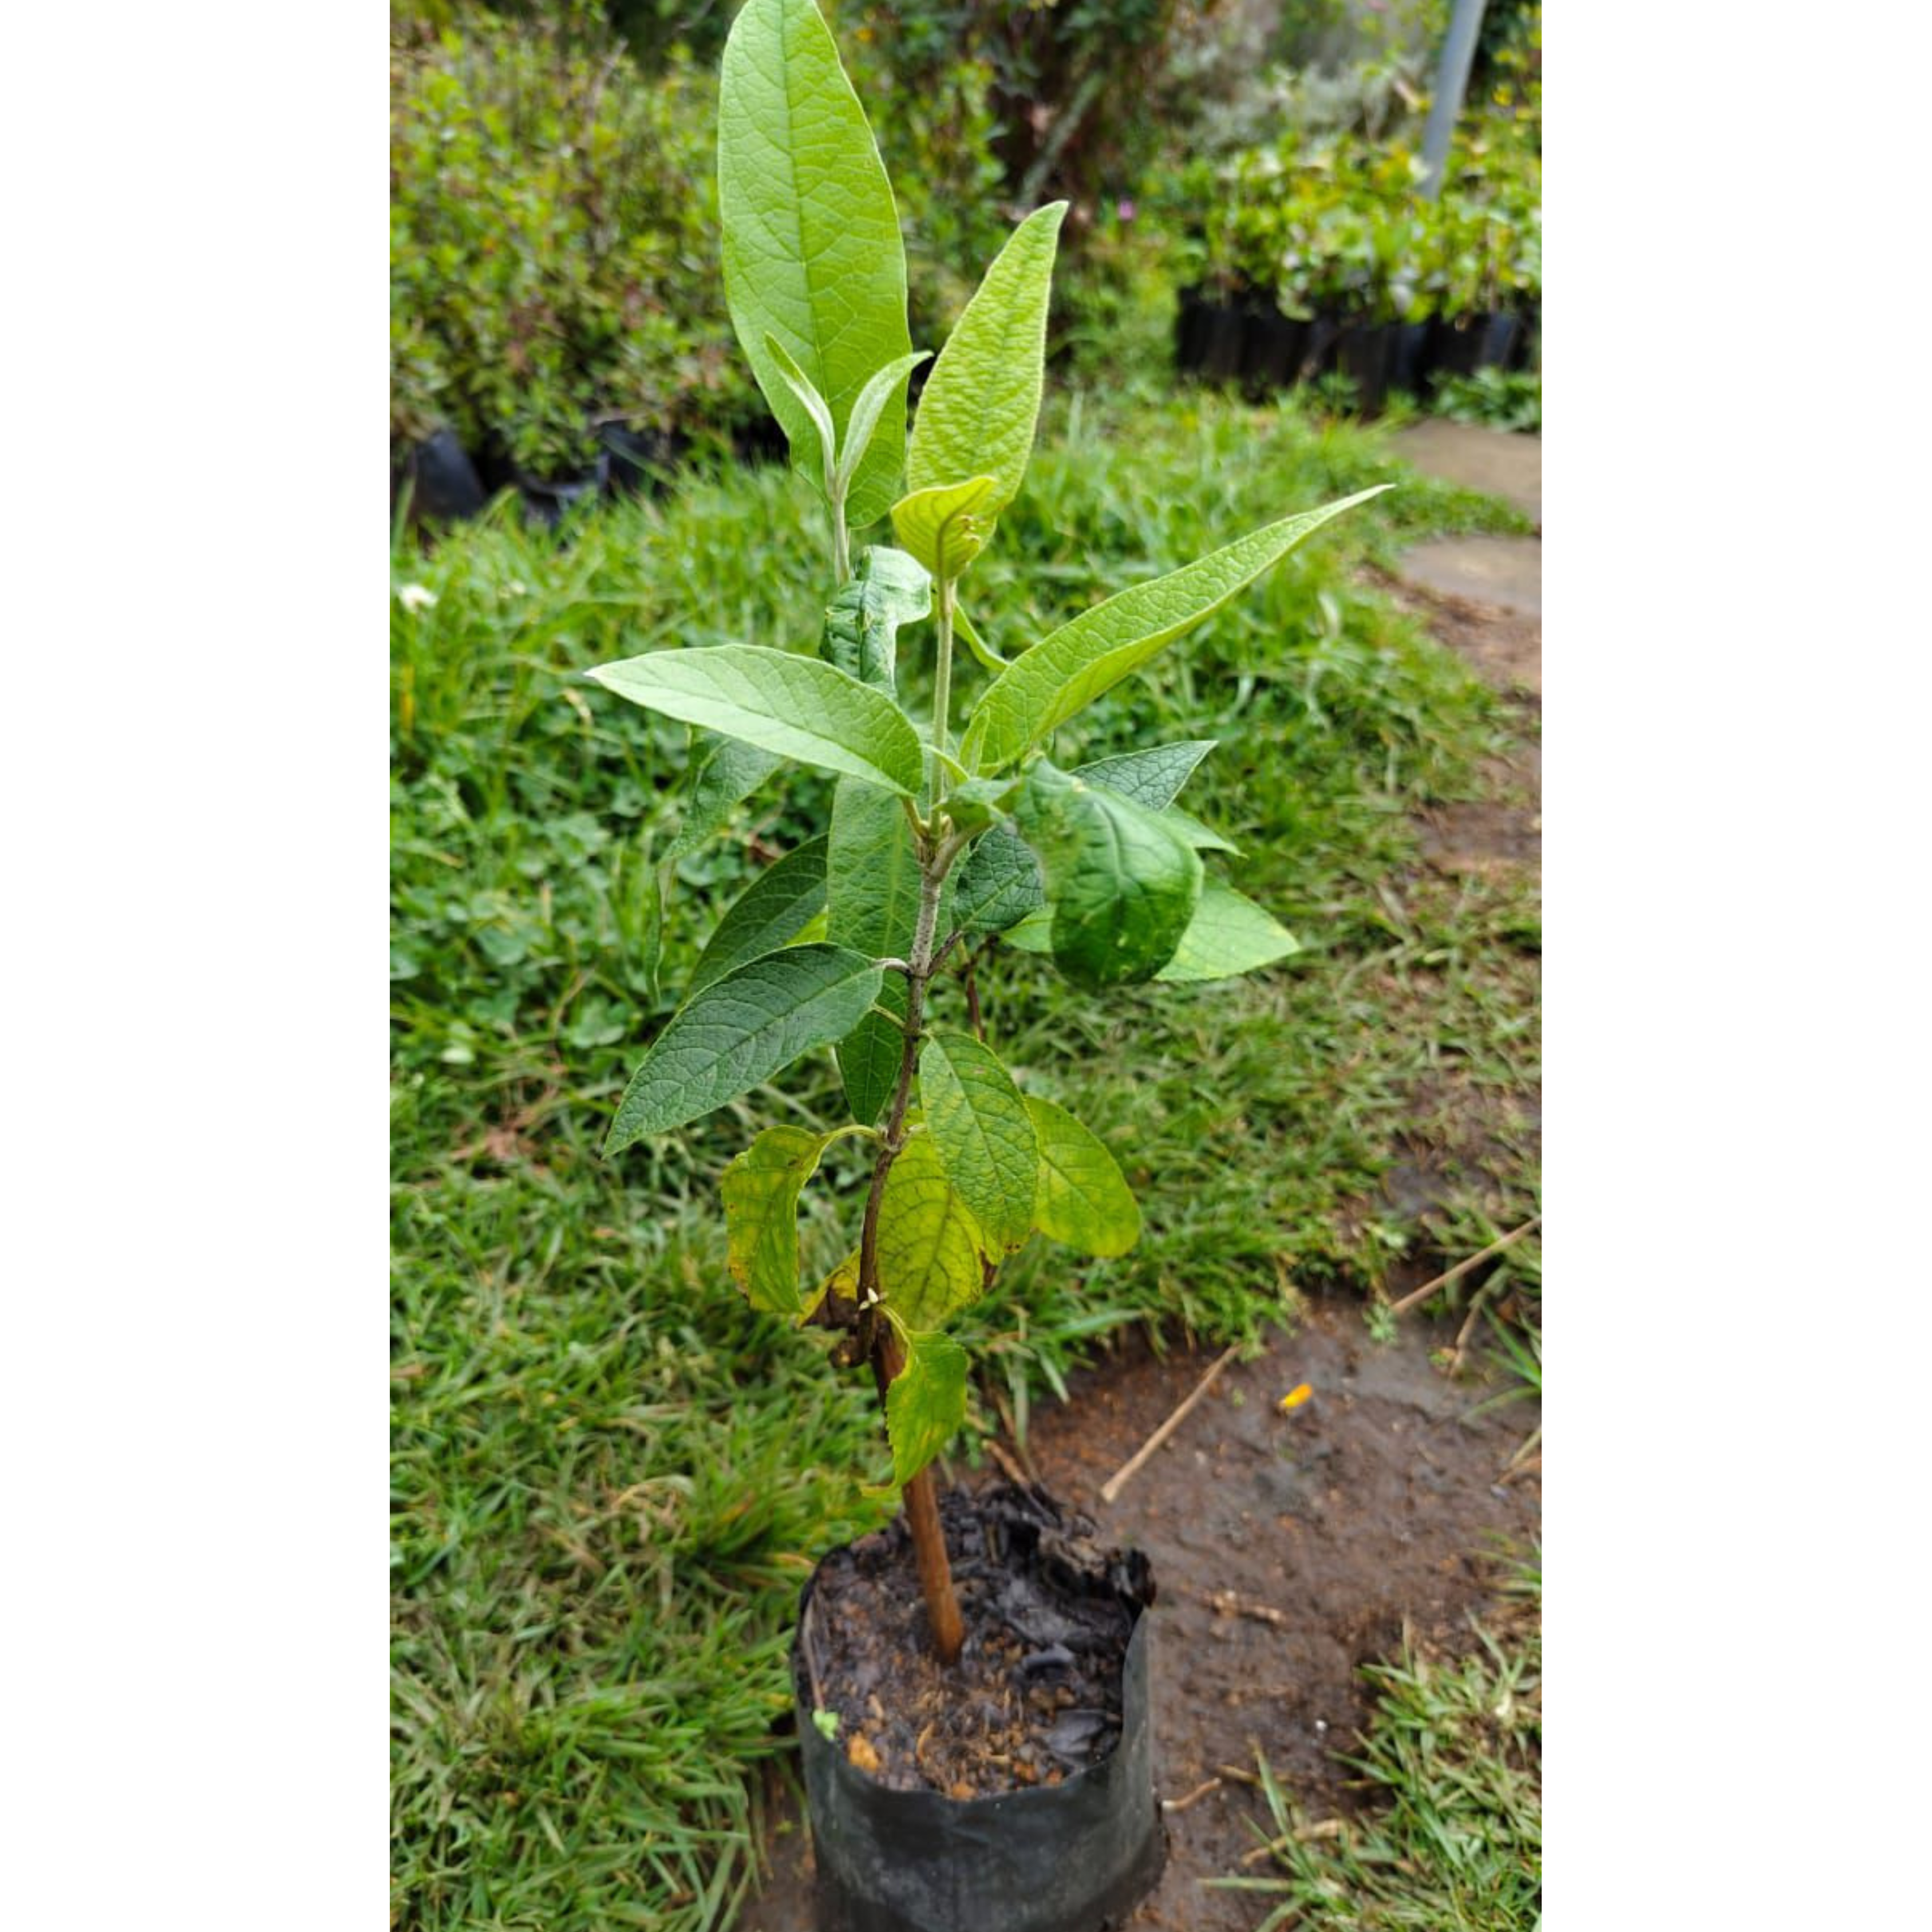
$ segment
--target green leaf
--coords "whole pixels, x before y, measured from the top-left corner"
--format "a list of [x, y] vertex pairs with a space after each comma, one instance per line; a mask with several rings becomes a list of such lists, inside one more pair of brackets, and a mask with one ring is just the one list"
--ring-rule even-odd
[[1232, 977], [1270, 965], [1300, 950], [1295, 938], [1262, 908], [1228, 885], [1210, 880], [1204, 885], [1199, 904], [1172, 958], [1156, 976], [1168, 982], [1200, 982]]
[[795, 849], [763, 870], [725, 914], [700, 956], [692, 976], [686, 998], [742, 963], [794, 941], [826, 903], [826, 838], [822, 836]]
[[854, 1120], [868, 1126], [876, 1124], [896, 1090], [904, 1046], [903, 1024], [908, 1010], [908, 991], [902, 979], [888, 973], [877, 1004], [886, 1010], [866, 1013], [838, 1043], [837, 1060], [847, 1102]]
[[1182, 741], [1112, 756], [1073, 768], [1070, 775], [1104, 785], [1152, 811], [1170, 807], [1194, 770], [1219, 741]]
[[766, 351], [782, 380], [806, 412], [807, 417], [818, 435], [822, 457], [821, 479], [824, 492], [829, 500], [833, 495], [838, 451], [838, 434], [829, 406], [817, 388], [776, 338], [768, 332], [764, 338]]
[[905, 1364], [889, 1386], [886, 1398], [886, 1427], [892, 1454], [894, 1480], [903, 1486], [938, 1455], [964, 1422], [967, 1403], [968, 1356], [961, 1345], [942, 1334], [908, 1331], [903, 1335], [906, 1349]]
[[727, 1167], [721, 1183], [728, 1228], [728, 1269], [754, 1308], [798, 1320], [807, 1312], [809, 1304], [800, 1288], [796, 1216], [799, 1196], [834, 1136], [783, 1124], [766, 1129]]
[[919, 1058], [920, 1096], [926, 1126], [948, 1178], [977, 1222], [987, 1246], [1010, 1251], [1023, 1244], [1031, 1230], [1038, 1156], [1032, 1126], [1022, 1096], [998, 1058], [978, 1040], [963, 1034], [935, 1032], [926, 1039]]
[[842, 1039], [878, 996], [883, 975], [872, 958], [829, 944], [787, 948], [748, 962], [698, 993], [674, 1016], [651, 1046], [626, 1089], [602, 1150], [608, 1157], [643, 1138], [686, 1125], [770, 1078], [806, 1053]]
[[1172, 958], [1199, 898], [1203, 879], [1202, 862], [1188, 842], [1165, 819], [1119, 794], [1069, 776], [1042, 758], [1030, 766], [1015, 813], [1021, 830], [1041, 857], [1053, 907], [1052, 951], [1058, 970], [1075, 983], [1092, 991], [1150, 980]]
[[[910, 824], [896, 795], [857, 780], [844, 778], [835, 788], [827, 860], [827, 931], [831, 940], [875, 958], [907, 958], [911, 951], [917, 920], [921, 874]], [[853, 1118], [868, 1125], [878, 1119], [896, 1086], [904, 1046], [904, 1032], [883, 1014], [868, 1012], [840, 1043], [838, 1062]], [[893, 973], [885, 981], [878, 1003], [902, 1018], [906, 1011], [907, 986], [902, 976]]]
[[1178, 807], [1168, 807], [1155, 815], [1196, 851], [1211, 850], [1238, 855], [1240, 849], [1222, 834]]
[[956, 604], [953, 617], [956, 632], [983, 668], [996, 674], [1004, 668], [1009, 662], [980, 638], [962, 607]]
[[734, 808], [772, 776], [784, 761], [778, 754], [729, 737], [714, 740], [692, 776], [682, 820], [663, 861], [668, 866], [697, 851], [726, 824]]
[[910, 494], [892, 507], [892, 524], [902, 544], [938, 578], [956, 578], [983, 550], [992, 532], [992, 523], [980, 513], [997, 488], [994, 478], [976, 473], [965, 481], [938, 485]]
[[1043, 904], [1006, 929], [1003, 934], [1004, 943], [1013, 949], [1039, 956], [1050, 957], [1052, 951], [1052, 928], [1054, 914], [1052, 905]]
[[930, 351], [916, 351], [899, 357], [875, 372], [862, 389], [850, 411], [834, 476], [834, 494], [844, 494], [849, 488], [889, 403], [903, 394], [904, 384], [911, 371], [930, 358]]
[[868, 685], [891, 693], [896, 689], [896, 638], [900, 626], [927, 617], [932, 609], [932, 578], [923, 566], [907, 553], [885, 546], [871, 546], [861, 551], [854, 578], [836, 592], [826, 612], [820, 652], [827, 662]]
[[1014, 230], [956, 324], [921, 394], [907, 456], [908, 487], [914, 492], [982, 473], [992, 476], [996, 486], [979, 508], [988, 527], [1021, 490], [1034, 438], [1041, 397], [1050, 284], [1058, 238], [1067, 204], [1060, 201], [1034, 212]]
[[1003, 824], [993, 826], [976, 842], [956, 873], [952, 918], [970, 932], [1003, 932], [1047, 904], [1040, 864], [1033, 850], [1011, 826]]
[[1066, 1111], [1042, 1099], [1029, 1096], [1025, 1102], [1034, 1128], [1040, 1156], [1034, 1218], [1036, 1228], [1050, 1238], [1095, 1257], [1115, 1257], [1131, 1250], [1139, 1237], [1142, 1222], [1138, 1207], [1111, 1153], [1099, 1139]]
[[1148, 662], [1163, 646], [1201, 622], [1316, 531], [1341, 513], [1392, 487], [1384, 484], [1270, 525], [1186, 566], [1108, 598], [1018, 656], [981, 695], [962, 740], [962, 757], [975, 770], [991, 771], [1012, 761], [1115, 684]]
[[945, 812], [956, 829], [966, 832], [984, 829], [1009, 810], [1018, 788], [1018, 781], [1009, 778], [973, 778], [960, 781], [945, 794]]
[[[766, 398], [789, 438], [795, 463], [809, 466], [818, 452], [809, 413], [784, 381], [766, 345], [768, 334], [782, 344], [827, 402], [836, 429], [846, 432], [857, 398], [874, 372], [909, 355], [904, 251], [892, 193], [860, 104], [841, 66], [836, 44], [813, 0], [747, 0], [734, 24], [722, 59], [718, 116], [718, 185], [726, 294], [734, 328]], [[886, 410], [859, 464], [847, 507], [855, 526], [878, 518], [896, 495], [904, 449], [903, 411]]]
[[916, 730], [891, 698], [819, 658], [758, 646], [726, 645], [659, 651], [597, 668], [587, 674], [608, 688], [639, 705], [826, 770], [857, 776], [912, 796], [920, 789], [923, 754]]
[[919, 1130], [910, 1136], [890, 1169], [881, 1196], [875, 1250], [880, 1294], [895, 1319], [910, 1330], [937, 1330], [956, 1312], [977, 1299], [983, 1291], [980, 1232], [970, 1213], [950, 1181], [930, 1134]]

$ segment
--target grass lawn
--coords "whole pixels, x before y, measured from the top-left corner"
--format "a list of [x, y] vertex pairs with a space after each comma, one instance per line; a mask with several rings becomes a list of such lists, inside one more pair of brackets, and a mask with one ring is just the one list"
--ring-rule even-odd
[[[887, 1467], [867, 1387], [832, 1376], [809, 1342], [748, 1310], [724, 1276], [716, 1178], [772, 1109], [829, 1125], [842, 1113], [829, 1054], [672, 1140], [602, 1163], [596, 1152], [619, 1092], [722, 910], [758, 866], [805, 836], [808, 779], [754, 796], [722, 836], [660, 875], [690, 756], [688, 734], [584, 682], [586, 667], [661, 645], [808, 642], [821, 593], [823, 537], [807, 490], [777, 469], [687, 484], [662, 503], [600, 510], [560, 541], [497, 516], [393, 562], [394, 1873], [397, 1924], [410, 1928], [716, 1926], [745, 1887], [759, 1760], [784, 1748], [784, 1651], [796, 1589], [819, 1552], [880, 1518], [864, 1491]], [[1520, 890], [1472, 879], [1386, 890], [1415, 854], [1408, 809], [1471, 790], [1504, 727], [1494, 700], [1359, 570], [1421, 532], [1517, 526], [1508, 511], [1412, 478], [1320, 536], [1154, 668], [1090, 709], [1052, 749], [1064, 765], [1157, 735], [1220, 739], [1183, 802], [1242, 847], [1239, 883], [1296, 931], [1305, 950], [1284, 968], [1220, 988], [1156, 988], [1090, 1004], [1027, 956], [1000, 951], [982, 970], [991, 1033], [1113, 1147], [1143, 1198], [1148, 1233], [1128, 1257], [1073, 1268], [1035, 1245], [962, 1329], [984, 1372], [974, 1426], [1016, 1423], [1104, 1330], [1135, 1322], [1214, 1342], [1251, 1335], [1317, 1283], [1374, 1287], [1418, 1227], [1366, 1202], [1442, 1066], [1502, 1093], [1535, 1078], [1536, 904]], [[1400, 472], [1376, 436], [1191, 396], [1150, 402], [1057, 400], [1024, 494], [970, 580], [975, 622], [1006, 652], [1133, 577], [1169, 568], [1264, 521]], [[846, 1250], [858, 1151], [806, 1216], [806, 1255], [830, 1266]], [[1485, 1211], [1451, 1202], [1478, 1245], [1500, 1228]], [[1526, 1219], [1535, 1178], [1526, 1160], [1508, 1185]]]

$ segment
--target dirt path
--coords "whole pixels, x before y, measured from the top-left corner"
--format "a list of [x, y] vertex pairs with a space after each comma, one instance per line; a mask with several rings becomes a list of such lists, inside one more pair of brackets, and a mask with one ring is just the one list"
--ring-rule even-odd
[[[1074, 1380], [1070, 1403], [1036, 1411], [1028, 1448], [1038, 1474], [1056, 1494], [1095, 1516], [1106, 1539], [1147, 1550], [1162, 1588], [1153, 1614], [1160, 1791], [1171, 1804], [1169, 1863], [1159, 1889], [1130, 1923], [1175, 1932], [1246, 1932], [1264, 1916], [1262, 1901], [1202, 1884], [1237, 1870], [1262, 1808], [1247, 1782], [1259, 1750], [1313, 1818], [1347, 1812], [1354, 1802], [1343, 1763], [1372, 1703], [1360, 1666], [1399, 1653], [1406, 1636], [1458, 1652], [1472, 1642], [1468, 1618], [1494, 1606], [1504, 1552], [1526, 1552], [1538, 1537], [1540, 1478], [1510, 1464], [1540, 1418], [1527, 1399], [1486, 1407], [1501, 1386], [1442, 1370], [1456, 1328], [1406, 1318], [1394, 1341], [1373, 1341], [1358, 1301], [1311, 1304], [1304, 1322], [1250, 1364], [1230, 1365], [1202, 1403], [1108, 1507], [1098, 1491], [1197, 1383], [1214, 1358], [1130, 1351]], [[1484, 800], [1432, 811], [1420, 823], [1424, 865], [1446, 878], [1478, 872], [1537, 878], [1540, 846], [1540, 596], [1520, 594], [1535, 571], [1537, 538], [1515, 538], [1504, 566], [1488, 556], [1463, 568], [1436, 546], [1394, 588], [1511, 703], [1523, 726]], [[1426, 424], [1430, 436], [1397, 446], [1422, 466], [1526, 500], [1538, 469], [1530, 441]], [[740, 1922], [752, 1932], [808, 1932], [812, 1925], [809, 1838], [788, 1796], [774, 1792], [771, 1880]], [[1432, 1150], [1421, 1147], [1390, 1181], [1426, 1202]], [[1305, 1382], [1313, 1394], [1290, 1411], [1280, 1399]], [[1503, 604], [1471, 593], [1515, 584]]]

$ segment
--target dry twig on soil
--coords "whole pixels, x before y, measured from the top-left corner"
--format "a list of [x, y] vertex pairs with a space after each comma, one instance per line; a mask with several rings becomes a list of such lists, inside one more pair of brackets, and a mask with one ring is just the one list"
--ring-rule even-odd
[[1102, 1487], [1100, 1496], [1101, 1502], [1111, 1504], [1123, 1487], [1167, 1440], [1204, 1396], [1238, 1352], [1238, 1345], [1230, 1346], [1216, 1359], [1192, 1391], [1124, 1466]]
[[1540, 1225], [1540, 1215], [1532, 1219], [1390, 1306], [1391, 1315], [1404, 1313], [1433, 1293], [1454, 1283], [1481, 1262], [1501, 1252]]

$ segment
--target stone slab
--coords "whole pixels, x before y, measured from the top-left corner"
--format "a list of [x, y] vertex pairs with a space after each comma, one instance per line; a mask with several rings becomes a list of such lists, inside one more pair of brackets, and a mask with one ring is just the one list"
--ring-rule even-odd
[[1396, 568], [1405, 582], [1438, 595], [1464, 598], [1540, 617], [1540, 541], [1534, 537], [1472, 536], [1436, 540], [1417, 545], [1402, 554]]
[[1499, 430], [1436, 417], [1399, 430], [1390, 440], [1394, 452], [1428, 475], [1504, 499], [1540, 524], [1541, 461], [1540, 436]]

